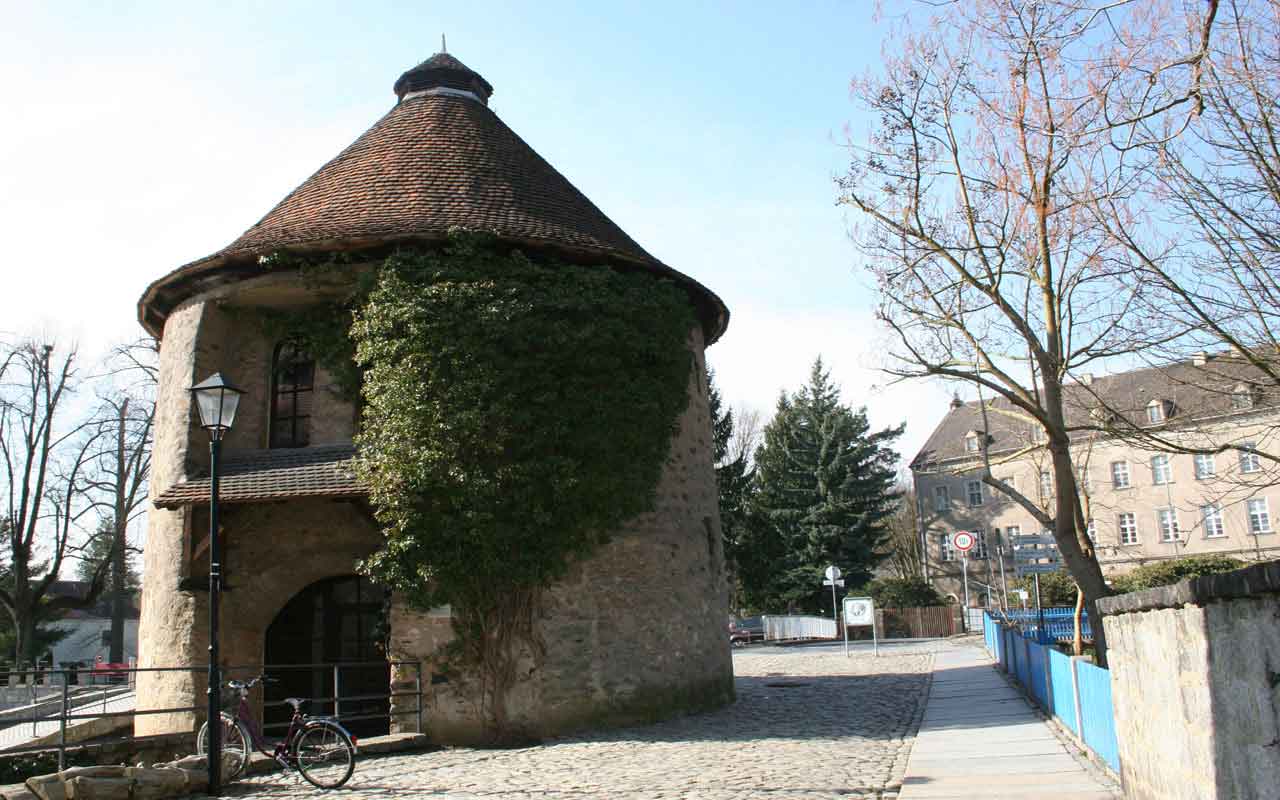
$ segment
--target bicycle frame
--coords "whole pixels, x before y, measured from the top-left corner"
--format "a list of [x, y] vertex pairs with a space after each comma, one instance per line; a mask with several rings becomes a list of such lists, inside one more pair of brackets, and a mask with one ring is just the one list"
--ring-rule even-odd
[[268, 743], [260, 727], [254, 718], [248, 700], [247, 692], [241, 692], [236, 717], [237, 721], [243, 725], [249, 734], [252, 747], [264, 755], [275, 759], [283, 763], [288, 761], [290, 754], [290, 745], [310, 724], [322, 722], [336, 727], [352, 745], [353, 750], [358, 751], [357, 741], [336, 718], [326, 717], [307, 717], [295, 708], [287, 731], [283, 739], [277, 742], [273, 752], [267, 750]]

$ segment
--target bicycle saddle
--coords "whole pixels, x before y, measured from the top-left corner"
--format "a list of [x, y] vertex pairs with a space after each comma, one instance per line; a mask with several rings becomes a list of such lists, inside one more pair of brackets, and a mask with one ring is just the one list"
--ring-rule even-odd
[[283, 700], [292, 707], [296, 711], [300, 710], [301, 705], [308, 701], [304, 698], [289, 697]]

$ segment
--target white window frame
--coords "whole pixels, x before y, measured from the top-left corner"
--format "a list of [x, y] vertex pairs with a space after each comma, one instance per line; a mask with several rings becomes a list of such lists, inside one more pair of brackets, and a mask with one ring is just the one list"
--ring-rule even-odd
[[1173, 476], [1172, 461], [1168, 454], [1157, 454], [1152, 456], [1150, 463], [1153, 485], [1159, 485], [1173, 483]]
[[1111, 475], [1113, 488], [1118, 489], [1130, 488], [1132, 486], [1129, 465], [1126, 460], [1120, 460], [1111, 462]]
[[1097, 527], [1096, 520], [1091, 518], [1087, 522], [1086, 535], [1091, 543], [1096, 543]]
[[939, 485], [934, 487], [934, 511], [940, 513], [945, 512], [950, 510], [950, 504], [949, 487], [945, 485]]
[[1239, 469], [1242, 474], [1253, 474], [1261, 471], [1261, 463], [1253, 442], [1248, 442], [1240, 444], [1239, 457]]
[[1249, 520], [1249, 530], [1251, 535], [1269, 534], [1273, 532], [1269, 511], [1268, 500], [1264, 497], [1248, 499], [1246, 507]]
[[1180, 541], [1180, 529], [1177, 516], [1176, 509], [1168, 507], [1156, 509], [1155, 513], [1158, 533], [1162, 543], [1170, 543]]
[[1005, 544], [1007, 548], [1012, 548], [1014, 537], [1022, 535], [1020, 525], [1010, 525], [1005, 527]]
[[[1137, 516], [1132, 512], [1121, 512], [1117, 514], [1117, 521], [1118, 541], [1121, 546], [1127, 546], [1136, 545], [1140, 543], [1139, 533], [1137, 523]], [[1131, 534], [1131, 541], [1126, 541], [1126, 531]], [[1126, 522], [1130, 523], [1126, 526]]]
[[1223, 523], [1221, 506], [1215, 503], [1200, 506], [1202, 524], [1205, 538], [1220, 538], [1225, 537], [1225, 527]]
[[1054, 487], [1053, 482], [1053, 475], [1051, 471], [1041, 470], [1039, 476], [1039, 485], [1040, 499], [1045, 502], [1054, 496], [1053, 491]]
[[1238, 385], [1232, 390], [1231, 401], [1231, 410], [1247, 410], [1253, 408], [1255, 404], [1255, 399], [1254, 392], [1250, 387], [1243, 385]]
[[979, 453], [981, 449], [981, 443], [979, 437], [972, 434], [970, 434], [965, 436], [965, 448], [967, 453]]
[[1149, 424], [1158, 424], [1166, 420], [1164, 402], [1159, 400], [1152, 400], [1147, 407], [1147, 416]]
[[1086, 493], [1090, 491], [1092, 487], [1091, 482], [1091, 478], [1089, 470], [1087, 466], [1081, 466], [1077, 468], [1077, 480], [1079, 488], [1085, 491]]
[[953, 534], [944, 532], [940, 534], [940, 561], [943, 563], [952, 563], [958, 560], [958, 554], [952, 545], [952, 538]]
[[1216, 462], [1213, 454], [1201, 454], [1194, 455], [1195, 473], [1196, 480], [1205, 480], [1216, 476]]
[[984, 501], [984, 494], [982, 481], [978, 480], [971, 480], [966, 482], [966, 492], [969, 507], [978, 507], [983, 505]]

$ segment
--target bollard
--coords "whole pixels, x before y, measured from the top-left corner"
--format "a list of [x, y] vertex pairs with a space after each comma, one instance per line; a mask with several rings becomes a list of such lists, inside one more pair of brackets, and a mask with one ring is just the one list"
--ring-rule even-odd
[[65, 768], [65, 759], [67, 724], [67, 718], [69, 702], [69, 687], [64, 673], [61, 702], [59, 742], [58, 768], [61, 773]]

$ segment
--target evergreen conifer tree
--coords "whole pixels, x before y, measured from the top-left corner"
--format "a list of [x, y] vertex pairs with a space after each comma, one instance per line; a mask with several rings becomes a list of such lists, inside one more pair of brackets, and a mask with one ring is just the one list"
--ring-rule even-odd
[[867, 582], [887, 536], [886, 520], [895, 508], [896, 453], [892, 448], [905, 426], [871, 432], [864, 408], [855, 412], [841, 402], [838, 391], [819, 357], [813, 364], [808, 385], [791, 395], [781, 394], [774, 419], [764, 428], [764, 441], [756, 454], [756, 491], [744, 541], [741, 577], [749, 604], [766, 609], [813, 612], [829, 608], [831, 593], [822, 585], [824, 568], [833, 564], [841, 569], [849, 586]]
[[735, 431], [735, 425], [732, 410], [724, 407], [719, 389], [715, 384], [713, 371], [708, 369], [707, 380], [713, 439], [713, 456], [717, 481], [720, 517], [726, 564], [730, 577], [732, 606], [736, 607], [739, 594], [739, 561], [755, 470], [750, 466], [748, 454], [744, 451], [731, 458], [730, 447]]

